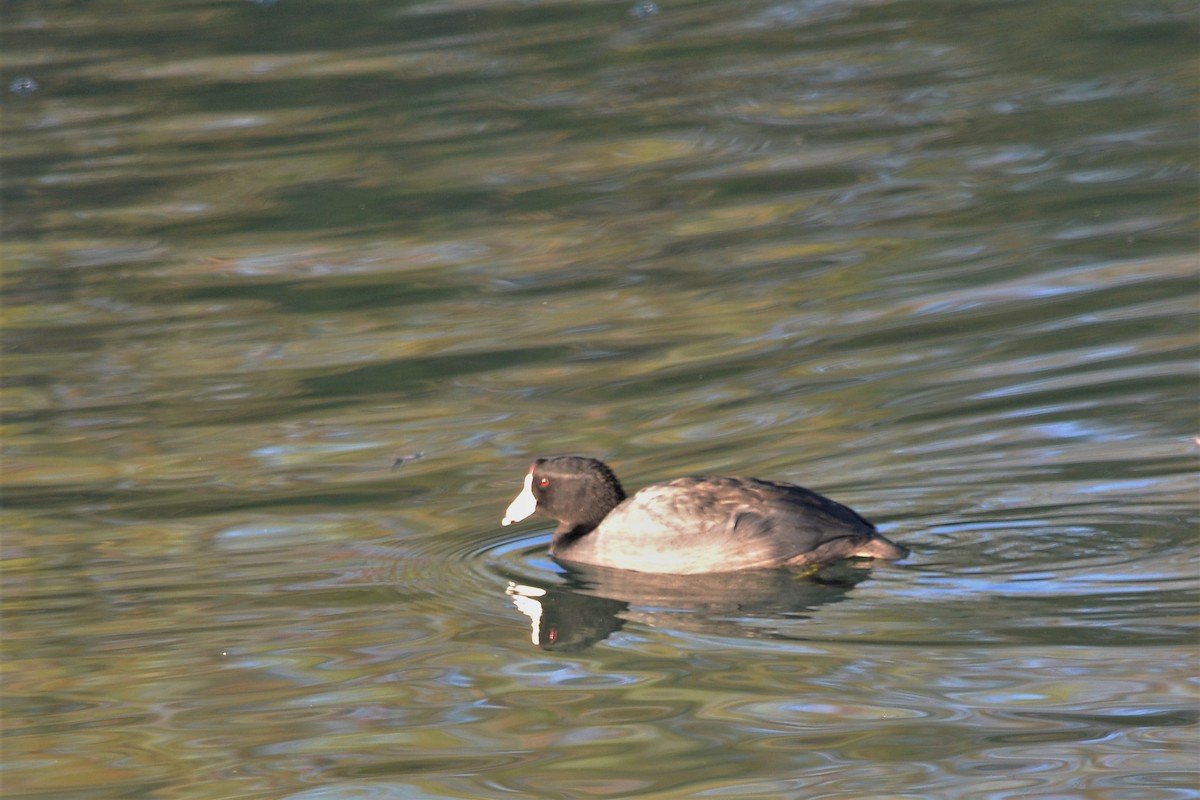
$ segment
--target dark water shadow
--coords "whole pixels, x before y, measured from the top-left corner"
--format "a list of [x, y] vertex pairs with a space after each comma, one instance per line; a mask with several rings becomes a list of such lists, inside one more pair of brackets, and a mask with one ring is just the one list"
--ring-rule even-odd
[[578, 565], [567, 566], [562, 582], [510, 578], [505, 591], [512, 603], [531, 620], [532, 642], [544, 650], [580, 651], [603, 640], [631, 621], [654, 627], [741, 638], [772, 638], [773, 630], [754, 623], [774, 619], [792, 621], [806, 618], [819, 607], [846, 600], [853, 587], [871, 575], [868, 562], [845, 561], [815, 572], [767, 570], [695, 575], [661, 575]]

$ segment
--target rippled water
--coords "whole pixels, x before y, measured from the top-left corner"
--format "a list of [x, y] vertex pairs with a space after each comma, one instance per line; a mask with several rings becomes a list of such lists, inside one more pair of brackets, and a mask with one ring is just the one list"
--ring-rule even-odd
[[[324, 3], [14, 4], [3, 13], [4, 252], [3, 791], [10, 798], [970, 797], [1185, 798], [1197, 792], [1196, 294], [1194, 9], [1175, 2], [954, 3]], [[532, 456], [577, 451], [609, 459], [629, 487], [685, 473], [732, 472], [800, 482], [854, 506], [914, 553], [900, 564], [673, 580], [598, 570], [570, 572], [546, 556], [549, 523], [498, 526]]]

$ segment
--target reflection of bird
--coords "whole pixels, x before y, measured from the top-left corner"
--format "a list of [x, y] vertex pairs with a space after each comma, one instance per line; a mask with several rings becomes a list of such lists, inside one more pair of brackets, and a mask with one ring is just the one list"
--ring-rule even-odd
[[513, 604], [531, 621], [532, 643], [546, 650], [578, 651], [604, 639], [630, 621], [653, 627], [739, 637], [779, 636], [790, 624], [806, 621], [817, 608], [847, 599], [852, 588], [871, 574], [864, 563], [845, 562], [808, 575], [785, 569], [757, 570], [708, 574], [702, 581], [690, 576], [648, 573], [573, 564], [552, 586], [529, 585], [538, 579], [522, 578], [520, 583], [510, 580], [505, 591]]
[[612, 469], [594, 458], [562, 456], [535, 460], [525, 478], [523, 490], [508, 508], [501, 524], [507, 525], [541, 512], [560, 521], [551, 543], [551, 554], [564, 561], [653, 573], [687, 574], [823, 564], [850, 557], [902, 559], [908, 551], [879, 534], [873, 525], [851, 509], [797, 485], [737, 477], [686, 477], [647, 486], [628, 499]]
[[575, 651], [584, 649], [622, 627], [624, 621], [619, 615], [628, 608], [626, 603], [610, 599], [573, 594], [569, 591], [545, 589], [511, 582], [507, 584], [506, 593], [517, 608], [531, 620], [531, 642], [545, 650]]

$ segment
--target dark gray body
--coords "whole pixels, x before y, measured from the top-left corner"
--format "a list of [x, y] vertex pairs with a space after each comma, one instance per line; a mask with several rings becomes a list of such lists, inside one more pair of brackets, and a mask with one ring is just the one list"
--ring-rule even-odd
[[644, 488], [612, 509], [595, 529], [580, 536], [556, 536], [551, 553], [562, 560], [589, 564], [618, 565], [644, 572], [687, 574], [825, 563], [852, 556], [898, 559], [908, 552], [880, 535], [871, 523], [847, 507], [796, 485], [739, 477], [684, 477]]

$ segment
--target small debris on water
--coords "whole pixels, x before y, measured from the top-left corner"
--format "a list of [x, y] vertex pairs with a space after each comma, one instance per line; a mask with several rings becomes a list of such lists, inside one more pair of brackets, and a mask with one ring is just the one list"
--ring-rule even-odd
[[644, 18], [654, 16], [659, 14], [660, 10], [657, 4], [651, 0], [641, 0], [633, 6], [629, 12], [632, 17], [639, 18]]
[[391, 468], [392, 470], [396, 470], [405, 463], [423, 458], [424, 454], [423, 451], [411, 454], [397, 456], [394, 461]]
[[19, 95], [26, 96], [31, 94], [38, 90], [39, 86], [36, 80], [31, 77], [25, 76], [15, 78], [10, 82], [9, 87], [10, 92]]

